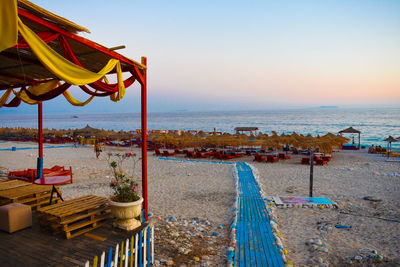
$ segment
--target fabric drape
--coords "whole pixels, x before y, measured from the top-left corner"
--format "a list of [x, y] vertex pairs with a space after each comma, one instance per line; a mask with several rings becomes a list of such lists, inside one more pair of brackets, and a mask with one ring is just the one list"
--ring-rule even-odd
[[36, 91], [36, 95], [34, 92], [35, 90], [30, 90], [30, 88], [27, 89], [29, 90], [26, 90], [26, 93], [31, 99], [41, 101], [46, 101], [54, 98], [62, 94], [68, 89], [69, 89], [71, 85], [67, 83], [65, 83], [61, 85], [59, 85], [59, 81], [56, 81], [58, 86], [54, 86], [52, 90], [46, 91], [37, 92], [37, 89]]
[[84, 106], [91, 102], [93, 100], [94, 96], [91, 96], [90, 98], [83, 102], [81, 102], [77, 100], [73, 97], [72, 96], [68, 91], [65, 91], [63, 94], [67, 101], [71, 104], [75, 106]]
[[3, 105], [3, 106], [8, 107], [18, 107], [20, 105], [21, 101], [22, 100], [17, 97], [14, 97], [10, 102]]
[[97, 81], [116, 67], [119, 82], [123, 87], [120, 62], [115, 59], [111, 59], [104, 68], [97, 73], [92, 72], [74, 64], [63, 57], [51, 48], [30, 29], [24, 25], [18, 17], [18, 30], [35, 54], [45, 67], [60, 79], [74, 85], [83, 85]]
[[[116, 66], [118, 84], [110, 85], [106, 83], [101, 82], [101, 80], [95, 81], [94, 83], [90, 83], [89, 86], [97, 90], [101, 91], [116, 92], [118, 89], [118, 93], [110, 95], [110, 99], [116, 102], [123, 98], [125, 92], [125, 88], [131, 85], [136, 79], [132, 76], [125, 81], [122, 80], [122, 70], [120, 64]], [[74, 63], [82, 67], [84, 67], [74, 53], [64, 36], [60, 36], [60, 40], [63, 51], [66, 58], [70, 60]], [[86, 92], [89, 90], [85, 87], [84, 91]], [[81, 87], [82, 89], [82, 84]]]

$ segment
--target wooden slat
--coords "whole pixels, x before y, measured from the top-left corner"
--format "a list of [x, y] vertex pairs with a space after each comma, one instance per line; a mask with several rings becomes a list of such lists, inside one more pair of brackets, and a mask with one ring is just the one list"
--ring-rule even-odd
[[54, 232], [64, 231], [67, 239], [77, 236], [92, 230], [102, 225], [102, 222], [110, 217], [110, 209], [106, 198], [92, 195], [89, 195], [66, 201], [60, 203], [42, 208], [38, 210], [38, 216], [40, 224], [45, 228], [49, 228]]
[[3, 180], [5, 181], [0, 181], [0, 191], [15, 188], [22, 186], [32, 185], [31, 184], [31, 183], [19, 180]]
[[6, 190], [0, 191], [0, 197], [2, 198], [13, 199], [31, 195], [35, 193], [47, 192], [51, 192], [52, 188], [52, 186], [47, 186], [31, 184], [30, 185]]
[[239, 179], [238, 190], [238, 207], [236, 235], [236, 245], [234, 255], [234, 260], [235, 266], [285, 266], [278, 248], [276, 245], [270, 224], [269, 218], [265, 204], [260, 194], [260, 187], [255, 179], [250, 167], [243, 163], [238, 163], [237, 167]]

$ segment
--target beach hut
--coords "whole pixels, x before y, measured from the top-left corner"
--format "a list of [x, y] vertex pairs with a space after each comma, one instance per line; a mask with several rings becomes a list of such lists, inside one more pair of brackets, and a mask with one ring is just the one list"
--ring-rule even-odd
[[[143, 56], [140, 63], [123, 56], [113, 50], [117, 48], [108, 48], [78, 35], [79, 31], [90, 33], [87, 29], [48, 11], [26, 0], [0, 0], [0, 93], [0, 107], [17, 107], [22, 102], [38, 106], [38, 132], [39, 138], [38, 177], [42, 177], [43, 159], [42, 124], [42, 102], [50, 100], [62, 94], [70, 104], [77, 106], [85, 106], [95, 97], [107, 97], [116, 102], [124, 98], [125, 88], [131, 86], [136, 80], [141, 86], [141, 112], [142, 132], [146, 134], [147, 122], [146, 118], [147, 108], [147, 88], [146, 84], [147, 66], [147, 59]], [[147, 195], [147, 136], [142, 134], [142, 183], [145, 215], [146, 219], [148, 214]], [[79, 86], [79, 88], [90, 96], [86, 101], [79, 101], [72, 96], [68, 90], [72, 85]], [[112, 84], [107, 82], [105, 74], [116, 74], [118, 83]], [[130, 74], [127, 79], [123, 80], [123, 73]]]
[[249, 132], [251, 136], [252, 135], [257, 135], [257, 133], [258, 127], [235, 127], [234, 129], [236, 132], [236, 134], [244, 134], [245, 132]]
[[359, 150], [360, 148], [360, 138], [361, 132], [357, 130], [352, 127], [350, 127], [343, 130], [339, 131], [339, 134], [342, 135], [345, 133], [348, 134], [358, 134], [358, 143], [359, 144], [355, 145], [354, 138], [352, 144], [346, 144], [342, 145], [342, 149], [351, 150]]

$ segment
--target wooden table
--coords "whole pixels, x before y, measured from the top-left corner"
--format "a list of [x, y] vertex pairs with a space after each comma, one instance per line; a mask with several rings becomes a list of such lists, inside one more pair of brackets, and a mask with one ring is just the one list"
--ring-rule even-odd
[[50, 196], [50, 201], [49, 203], [51, 206], [53, 198], [53, 194], [56, 193], [59, 198], [63, 201], [63, 199], [60, 192], [59, 192], [55, 186], [56, 185], [63, 184], [67, 183], [72, 182], [72, 177], [66, 176], [47, 176], [40, 179], [36, 179], [34, 182], [35, 184], [40, 185], [45, 185], [43, 186], [51, 185], [52, 187], [51, 195]]
[[[39, 208], [44, 204], [48, 204], [50, 199], [52, 190], [52, 186], [46, 185], [48, 186], [42, 186], [33, 184], [29, 184], [29, 185], [12, 188], [0, 191], [0, 205], [3, 205], [11, 203], [20, 203], [32, 206], [32, 210]], [[60, 197], [55, 197], [56, 201], [58, 201]]]

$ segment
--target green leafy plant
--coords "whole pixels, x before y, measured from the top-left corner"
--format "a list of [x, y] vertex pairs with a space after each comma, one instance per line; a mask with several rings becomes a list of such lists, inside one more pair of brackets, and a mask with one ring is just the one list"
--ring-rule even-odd
[[[111, 169], [113, 175], [113, 179], [110, 184], [110, 186], [114, 192], [113, 196], [111, 198], [112, 201], [121, 202], [131, 202], [136, 201], [140, 199], [138, 192], [138, 184], [134, 180], [135, 168], [137, 163], [140, 159], [132, 152], [122, 153], [124, 154], [108, 152], [107, 157], [108, 164]], [[124, 162], [129, 160], [133, 162], [130, 172], [123, 169]]]

